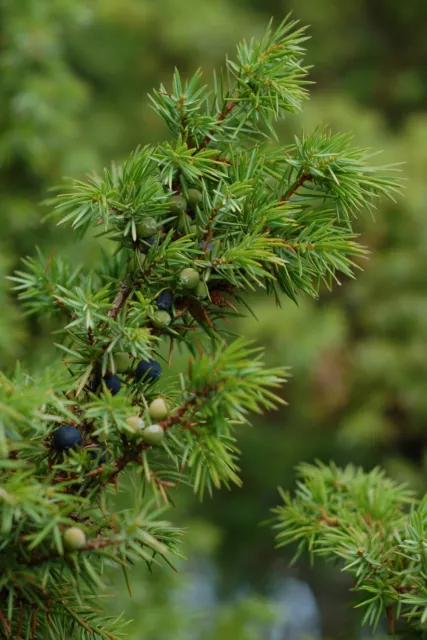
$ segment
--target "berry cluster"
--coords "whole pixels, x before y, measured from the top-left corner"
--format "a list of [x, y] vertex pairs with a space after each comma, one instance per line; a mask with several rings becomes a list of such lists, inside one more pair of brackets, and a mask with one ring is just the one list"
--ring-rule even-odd
[[[163, 224], [164, 229], [160, 228], [160, 224], [152, 216], [145, 216], [136, 225], [137, 240], [120, 236], [125, 245], [138, 251], [138, 265], [144, 265], [148, 254], [152, 248], [156, 249], [160, 246], [164, 238], [164, 230], [168, 231], [172, 229], [177, 235], [190, 234], [198, 235], [200, 230], [196, 223], [196, 217], [198, 209], [202, 202], [203, 198], [202, 192], [194, 188], [189, 188], [185, 196], [176, 194], [169, 197], [167, 204], [168, 219]], [[185, 296], [192, 295], [201, 301], [209, 297], [209, 288], [197, 270], [191, 267], [186, 267], [178, 274], [177, 283], [178, 295]], [[167, 290], [162, 290], [154, 301], [158, 308], [150, 315], [151, 324], [155, 329], [164, 330], [173, 322], [174, 292]], [[209, 241], [201, 241], [197, 244], [202, 252], [212, 252], [213, 244]], [[159, 186], [163, 195], [163, 188]]]
[[[128, 353], [118, 352], [113, 355], [114, 368], [102, 376], [99, 362], [95, 366], [95, 373], [89, 386], [89, 391], [96, 393], [108, 391], [113, 397], [120, 392], [122, 385], [120, 375], [133, 376], [136, 381], [148, 384], [154, 384], [162, 374], [161, 364], [152, 358], [135, 362], [135, 358]], [[166, 431], [160, 423], [168, 418], [170, 410], [166, 400], [159, 395], [149, 403], [147, 421], [138, 415], [129, 416], [126, 421], [127, 425], [126, 435], [129, 440], [139, 439], [150, 446], [161, 444]], [[109, 462], [108, 452], [102, 447], [92, 443], [85, 445], [82, 433], [77, 426], [65, 425], [58, 428], [53, 434], [52, 443], [57, 454], [67, 454], [70, 450], [82, 449], [97, 467]], [[196, 189], [188, 189], [185, 199], [182, 195], [172, 195], [168, 202], [168, 210], [176, 233], [199, 233], [195, 221], [197, 210], [202, 200], [202, 193]], [[136, 225], [137, 241], [125, 240], [124, 245], [139, 251], [140, 263], [144, 263], [150, 250], [159, 246], [162, 241], [162, 234], [155, 219], [147, 215]], [[197, 270], [191, 267], [186, 267], [179, 272], [177, 278], [177, 295], [181, 297], [197, 297], [200, 301], [209, 297], [209, 288]], [[154, 299], [155, 309], [150, 315], [150, 321], [153, 329], [166, 329], [173, 321], [175, 297], [174, 290], [162, 289]], [[63, 534], [64, 549], [69, 552], [81, 549], [87, 544], [85, 532], [77, 527], [69, 527]], [[212, 243], [199, 242], [199, 250], [212, 251]]]

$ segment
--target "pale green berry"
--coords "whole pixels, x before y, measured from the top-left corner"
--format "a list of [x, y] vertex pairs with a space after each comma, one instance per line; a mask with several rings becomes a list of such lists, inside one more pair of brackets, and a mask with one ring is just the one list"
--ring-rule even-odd
[[138, 416], [134, 415], [136, 416], [131, 416], [126, 419], [127, 424], [130, 428], [133, 433], [133, 435], [138, 435], [145, 428], [145, 424], [143, 420], [143, 419]]
[[191, 217], [187, 214], [185, 213], [181, 213], [178, 220], [177, 226], [177, 230], [183, 233], [187, 233], [189, 230], [191, 226], [192, 221]]
[[199, 230], [197, 225], [196, 224], [192, 224], [190, 227], [190, 233], [195, 234], [197, 234]]
[[196, 297], [199, 299], [204, 299], [208, 297], [209, 295], [209, 290], [207, 285], [205, 281], [200, 281], [197, 286], [196, 291]]
[[152, 325], [156, 328], [166, 328], [170, 323], [172, 319], [170, 314], [164, 310], [156, 310], [151, 317]]
[[86, 536], [83, 530], [77, 527], [70, 527], [64, 532], [63, 537], [64, 546], [67, 550], [72, 551], [78, 550], [82, 548], [86, 545]]
[[191, 268], [186, 268], [180, 272], [180, 280], [183, 287], [187, 289], [195, 289], [198, 285], [200, 281], [200, 275], [195, 269]]
[[193, 212], [195, 211], [197, 206], [201, 203], [203, 197], [201, 192], [197, 189], [192, 188], [188, 190], [187, 195], [188, 209]]
[[160, 444], [164, 437], [165, 432], [162, 426], [158, 424], [153, 424], [148, 426], [143, 430], [142, 435], [143, 440], [149, 444], [156, 445]]
[[133, 364], [133, 358], [127, 353], [122, 352], [114, 353], [114, 359], [116, 371], [118, 373], [125, 373], [131, 369]]
[[168, 406], [166, 402], [163, 398], [159, 397], [151, 402], [149, 406], [149, 416], [155, 420], [163, 420], [167, 418], [169, 411]]
[[169, 211], [171, 214], [178, 215], [186, 211], [187, 207], [187, 202], [185, 198], [179, 195], [173, 195], [169, 200]]
[[140, 221], [137, 225], [137, 233], [139, 238], [146, 238], [151, 236], [155, 234], [157, 230], [157, 226], [156, 221], [154, 218], [147, 216]]

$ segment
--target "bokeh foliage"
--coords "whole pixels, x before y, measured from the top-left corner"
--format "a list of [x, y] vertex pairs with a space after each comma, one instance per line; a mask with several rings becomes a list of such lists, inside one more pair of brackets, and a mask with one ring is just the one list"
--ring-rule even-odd
[[[343, 286], [332, 294], [325, 292], [318, 303], [287, 304], [283, 313], [257, 295], [254, 301], [259, 322], [250, 317], [241, 322], [242, 332], [267, 343], [272, 365], [291, 364], [294, 375], [285, 392], [289, 406], [248, 434], [243, 444], [243, 489], [217, 498], [198, 512], [224, 535], [217, 556], [223, 564], [223, 584], [237, 586], [242, 575], [262, 589], [276, 557], [270, 532], [257, 526], [277, 500], [274, 485], [290, 485], [295, 463], [317, 457], [372, 465], [380, 461], [396, 480], [407, 480], [418, 490], [424, 490], [427, 358], [423, 354], [427, 324], [425, 309], [426, 222], [427, 116], [425, 109], [427, 46], [423, 33], [427, 7], [421, 0], [408, 3], [386, 0], [358, 0], [349, 4], [326, 0], [276, 1], [179, 0], [179, 11], [175, 0], [73, 0], [3, 0], [0, 11], [1, 48], [0, 185], [2, 196], [2, 231], [0, 235], [0, 276], [11, 271], [35, 244], [56, 246], [56, 251], [71, 257], [84, 249], [69, 244], [67, 236], [51, 223], [41, 223], [45, 210], [38, 204], [47, 194], [47, 187], [60, 181], [62, 175], [80, 176], [128, 153], [137, 143], [150, 142], [166, 135], [146, 99], [146, 92], [161, 81], [167, 82], [175, 65], [188, 72], [200, 66], [208, 72], [243, 36], [256, 35], [271, 15], [281, 18], [291, 8], [304, 23], [312, 24], [308, 60], [315, 65], [313, 97], [304, 114], [306, 130], [323, 121], [336, 130], [353, 130], [357, 144], [384, 149], [382, 161], [407, 160], [402, 172], [408, 181], [405, 199], [396, 206], [385, 205], [375, 212], [375, 221], [366, 217], [360, 221], [360, 232], [371, 253], [357, 282], [343, 280]], [[49, 362], [52, 352], [48, 324], [23, 319], [2, 276], [0, 283], [0, 367], [8, 369], [17, 356], [33, 366]], [[326, 637], [337, 637], [344, 624], [349, 638], [353, 622], [347, 616], [339, 583], [320, 567], [312, 582], [321, 606]], [[301, 127], [290, 118], [281, 133], [281, 141], [288, 144]], [[89, 240], [84, 250], [89, 254], [92, 246]], [[189, 501], [184, 510], [195, 511]]]

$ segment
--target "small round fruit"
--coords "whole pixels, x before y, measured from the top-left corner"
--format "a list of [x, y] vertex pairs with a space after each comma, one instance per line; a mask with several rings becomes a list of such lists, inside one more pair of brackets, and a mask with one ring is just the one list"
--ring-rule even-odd
[[167, 311], [163, 310], [158, 310], [154, 312], [151, 318], [151, 322], [155, 328], [166, 328], [170, 323], [172, 319], [170, 315]]
[[156, 241], [156, 236], [152, 236], [145, 238], [141, 243], [141, 250], [143, 254], [147, 254], [154, 245]]
[[199, 299], [206, 299], [209, 295], [209, 290], [207, 285], [205, 281], [200, 281], [196, 289], [196, 297]]
[[190, 227], [190, 233], [194, 234], [198, 234], [198, 232], [199, 230], [197, 225], [196, 224], [192, 224]]
[[201, 191], [197, 190], [199, 189], [192, 188], [188, 190], [187, 195], [188, 208], [191, 212], [195, 212], [195, 211], [197, 207], [201, 202], [203, 197]]
[[188, 233], [192, 224], [192, 218], [188, 215], [186, 213], [182, 213], [179, 217], [177, 225], [177, 230], [182, 233]]
[[119, 392], [121, 388], [121, 383], [120, 378], [116, 375], [106, 375], [104, 378], [104, 382], [106, 387], [110, 391], [113, 396], [119, 393]]
[[187, 289], [195, 289], [198, 285], [200, 281], [200, 275], [195, 269], [191, 268], [186, 268], [181, 271], [180, 276], [180, 281], [183, 287]]
[[136, 368], [136, 379], [145, 381], [143, 382], [154, 383], [161, 375], [162, 371], [161, 367], [159, 363], [153, 359], [146, 360], [141, 360], [138, 364]]
[[157, 305], [158, 308], [164, 310], [168, 311], [172, 308], [173, 304], [173, 295], [171, 291], [165, 290], [158, 295], [158, 296], [155, 301]]
[[127, 353], [123, 352], [119, 352], [114, 354], [114, 360], [117, 373], [125, 373], [131, 369], [133, 362], [133, 358]]
[[74, 551], [82, 549], [86, 544], [86, 536], [83, 530], [77, 527], [70, 527], [64, 532], [63, 537], [64, 546], [68, 551]]
[[160, 397], [158, 397], [151, 402], [149, 406], [149, 416], [155, 420], [162, 420], [166, 419], [169, 413], [168, 405], [164, 399]]
[[131, 416], [126, 419], [126, 421], [131, 430], [135, 435], [142, 431], [145, 427], [145, 423], [144, 423], [143, 419], [138, 416], [134, 415], [136, 416]]
[[55, 449], [59, 452], [67, 451], [72, 448], [80, 446], [82, 442], [82, 437], [80, 432], [75, 427], [71, 426], [63, 426], [58, 428], [55, 432], [53, 436], [53, 442]]
[[173, 195], [169, 200], [169, 212], [174, 215], [178, 215], [186, 211], [187, 207], [187, 202], [185, 198], [179, 195]]
[[155, 219], [151, 217], [147, 216], [140, 221], [137, 225], [137, 233], [140, 238], [147, 238], [154, 235], [157, 230], [157, 224]]
[[148, 426], [143, 430], [142, 435], [143, 440], [149, 444], [156, 445], [160, 444], [163, 439], [165, 434], [164, 430], [162, 426], [158, 424], [153, 424]]

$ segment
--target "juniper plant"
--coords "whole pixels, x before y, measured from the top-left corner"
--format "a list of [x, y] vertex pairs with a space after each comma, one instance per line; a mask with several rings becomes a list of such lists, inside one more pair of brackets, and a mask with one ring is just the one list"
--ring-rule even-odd
[[[278, 143], [273, 124], [288, 112], [299, 112], [307, 95], [307, 70], [303, 62], [306, 31], [287, 18], [275, 31], [270, 25], [261, 40], [239, 45], [236, 60], [227, 60], [225, 70], [215, 77], [212, 90], [203, 84], [200, 70], [184, 83], [176, 70], [170, 91], [163, 86], [151, 96], [152, 105], [169, 129], [171, 139], [155, 147], [137, 148], [122, 165], [114, 165], [101, 176], [72, 182], [51, 201], [60, 224], [68, 224], [79, 238], [96, 231], [104, 248], [104, 257], [91, 272], [71, 267], [59, 256], [28, 258], [13, 279], [26, 312], [56, 316], [63, 327], [58, 347], [62, 354], [63, 372], [31, 377], [18, 367], [12, 378], [0, 377], [1, 534], [0, 631], [7, 638], [121, 638], [124, 621], [103, 617], [96, 604], [105, 564], [121, 566], [126, 575], [135, 561], [171, 564], [179, 549], [180, 530], [163, 520], [162, 513], [180, 484], [189, 483], [201, 497], [215, 488], [240, 484], [236, 432], [252, 413], [271, 409], [283, 400], [277, 390], [288, 374], [285, 369], [265, 369], [259, 350], [233, 334], [228, 320], [249, 307], [247, 296], [253, 291], [296, 300], [300, 293], [315, 297], [322, 283], [329, 287], [342, 274], [350, 277], [363, 252], [351, 228], [352, 217], [359, 209], [373, 207], [378, 196], [396, 191], [387, 169], [370, 167], [368, 152], [351, 148], [350, 138], [320, 129], [284, 147]], [[124, 491], [124, 478], [133, 483], [133, 508], [117, 512], [112, 505], [115, 492]], [[188, 367], [176, 378], [167, 372], [177, 349], [188, 354]]]

